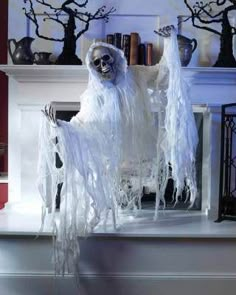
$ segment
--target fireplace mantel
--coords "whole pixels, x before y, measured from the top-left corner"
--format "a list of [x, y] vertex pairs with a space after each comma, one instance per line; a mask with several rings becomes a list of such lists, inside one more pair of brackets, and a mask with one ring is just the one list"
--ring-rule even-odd
[[74, 83], [78, 83], [78, 81], [83, 82], [87, 82], [88, 76], [88, 72], [86, 66], [69, 65], [65, 66], [57, 65], [0, 65], [0, 70], [6, 73], [10, 77], [21, 83], [42, 83], [46, 82], [51, 83], [65, 82]]
[[[86, 66], [69, 65], [64, 66], [62, 65], [0, 65], [0, 70], [6, 73], [10, 77], [14, 78], [17, 82], [24, 83], [32, 83], [54, 82], [52, 83], [63, 82], [78, 83], [78, 79], [81, 82], [86, 82], [88, 78], [88, 71]], [[188, 80], [193, 84], [212, 85], [236, 85], [236, 68], [225, 68], [203, 67], [182, 67], [184, 77]]]

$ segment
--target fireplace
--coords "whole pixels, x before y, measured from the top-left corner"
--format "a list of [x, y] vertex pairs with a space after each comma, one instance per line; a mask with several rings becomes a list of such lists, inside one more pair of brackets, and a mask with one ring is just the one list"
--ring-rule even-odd
[[[197, 180], [198, 196], [192, 207], [190, 208], [190, 202], [186, 192], [187, 188], [182, 193], [177, 204], [174, 204], [173, 199], [173, 183], [172, 179], [169, 180], [167, 186], [165, 194], [165, 198], [166, 202], [165, 207], [161, 200], [160, 209], [171, 210], [181, 210], [185, 209], [196, 210], [201, 210], [202, 202], [202, 179], [203, 151], [203, 117], [204, 108], [201, 108], [194, 106], [194, 115], [199, 137], [199, 143], [197, 148], [196, 159], [196, 172]], [[73, 116], [75, 116], [80, 109], [80, 103], [76, 102], [60, 102], [52, 101], [51, 105], [55, 113], [56, 120], [57, 119], [66, 121], [70, 121]], [[155, 187], [155, 183], [151, 184], [147, 179], [147, 183], [144, 179], [143, 194], [141, 201], [142, 209], [155, 210], [155, 202], [156, 196]], [[63, 186], [63, 182], [58, 185], [56, 200], [56, 209], [60, 209], [60, 200], [61, 190]], [[58, 154], [56, 152], [55, 156], [56, 160], [55, 162], [58, 169], [62, 167], [63, 164]], [[124, 174], [123, 182], [126, 178]], [[130, 182], [129, 177], [126, 181]], [[132, 190], [131, 184], [129, 189]], [[138, 183], [137, 179], [135, 182]]]
[[[72, 114], [67, 111], [76, 112], [79, 107], [79, 98], [81, 94], [85, 89], [87, 84], [88, 74], [85, 67], [67, 66], [1, 66], [0, 69], [6, 72], [9, 77], [9, 142], [8, 146], [9, 162], [9, 200], [8, 207], [14, 206], [19, 203], [28, 206], [32, 205], [40, 208], [41, 200], [36, 186], [37, 172], [38, 134], [41, 112], [45, 104], [56, 101], [58, 114], [62, 111], [66, 112], [69, 116]], [[183, 73], [188, 82], [191, 83], [191, 96], [194, 113], [202, 117], [202, 149], [201, 182], [201, 192], [202, 196], [200, 208], [203, 214], [207, 213], [209, 218], [216, 219], [218, 210], [219, 174], [220, 152], [220, 112], [222, 103], [228, 103], [236, 101], [234, 95], [235, 91], [236, 69], [198, 68], [184, 68]]]

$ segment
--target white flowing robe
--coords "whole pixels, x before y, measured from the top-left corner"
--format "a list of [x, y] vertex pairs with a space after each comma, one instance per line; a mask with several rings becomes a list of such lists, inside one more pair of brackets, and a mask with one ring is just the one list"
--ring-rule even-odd
[[[46, 207], [50, 209], [55, 217], [55, 201], [58, 183], [63, 183], [62, 187], [59, 220], [55, 218], [54, 229], [56, 234], [55, 249], [56, 272], [63, 273], [68, 265], [73, 264], [76, 270], [79, 253], [78, 236], [84, 236], [91, 232], [100, 221], [106, 223], [107, 217], [111, 214], [114, 226], [123, 222], [119, 218], [119, 210], [124, 208], [133, 209], [140, 206], [144, 181], [147, 175], [155, 182], [157, 197], [155, 214], [156, 218], [160, 200], [164, 200], [164, 194], [168, 179], [172, 177], [177, 197], [187, 184], [192, 205], [197, 194], [195, 174], [195, 155], [198, 138], [190, 101], [186, 89], [186, 85], [182, 78], [175, 32], [171, 38], [166, 38], [164, 52], [161, 62], [153, 67], [128, 67], [123, 52], [109, 44], [101, 43], [93, 44], [88, 52], [86, 61], [89, 72], [89, 79], [88, 86], [81, 98], [81, 111], [68, 122], [58, 120], [58, 127], [53, 126], [44, 117], [40, 135], [39, 176], [39, 189]], [[93, 49], [98, 46], [105, 46], [109, 48], [115, 57], [116, 79], [112, 82], [102, 80], [91, 64], [91, 56]], [[59, 170], [55, 165], [55, 152], [58, 153], [63, 164]]]

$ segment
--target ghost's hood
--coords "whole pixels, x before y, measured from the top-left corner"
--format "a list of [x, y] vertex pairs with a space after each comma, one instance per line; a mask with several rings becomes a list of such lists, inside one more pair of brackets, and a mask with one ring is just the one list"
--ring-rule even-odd
[[[98, 85], [103, 86], [111, 84], [111, 83], [116, 85], [121, 81], [123, 80], [127, 71], [127, 61], [124, 55], [123, 51], [110, 44], [109, 44], [102, 42], [96, 42], [91, 45], [87, 53], [86, 60], [86, 65], [88, 69], [89, 73], [89, 82], [93, 84], [95, 86], [94, 84]], [[105, 80], [102, 77], [96, 70], [93, 65], [92, 56], [94, 49], [100, 47], [104, 47], [108, 48], [112, 55], [115, 61], [115, 65], [116, 77], [114, 81], [112, 82]]]

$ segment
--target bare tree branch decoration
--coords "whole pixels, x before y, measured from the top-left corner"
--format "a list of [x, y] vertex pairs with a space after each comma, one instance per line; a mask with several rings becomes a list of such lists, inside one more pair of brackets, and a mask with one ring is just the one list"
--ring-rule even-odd
[[[235, 59], [233, 55], [233, 37], [236, 33], [236, 28], [230, 24], [229, 20], [229, 16], [230, 12], [236, 10], [236, 0], [225, 0], [207, 1], [198, 1], [193, 4], [189, 2], [192, 0], [184, 0], [185, 4], [191, 13], [191, 17], [192, 25], [197, 28], [209, 31], [220, 36], [220, 52], [217, 60], [214, 66], [219, 67], [236, 67], [236, 63]], [[217, 30], [214, 26], [216, 23], [221, 24], [221, 31]], [[214, 8], [221, 7], [222, 5], [222, 9], [220, 12], [214, 13]], [[211, 25], [213, 24], [213, 28]]]
[[[57, 59], [56, 64], [82, 64], [81, 60], [76, 56], [76, 41], [80, 38], [82, 34], [89, 30], [90, 23], [95, 20], [99, 20], [103, 19], [107, 23], [110, 15], [116, 10], [113, 7], [107, 11], [106, 6], [99, 7], [94, 13], [83, 11], [86, 7], [88, 3], [88, 0], [79, 1], [75, 0], [71, 0], [61, 1], [63, 3], [59, 6], [55, 6], [49, 3], [45, 0], [23, 0], [25, 4], [23, 8], [25, 16], [35, 25], [35, 32], [38, 37], [47, 40], [60, 42], [64, 43], [62, 52]], [[52, 36], [46, 36], [41, 33], [40, 30], [37, 13], [35, 11], [34, 5], [37, 3], [45, 7], [46, 11], [43, 12], [43, 22], [52, 21], [60, 24], [63, 28], [64, 33], [64, 37], [60, 38], [56, 38]], [[84, 27], [78, 31], [76, 25], [77, 22], [80, 22], [84, 24]], [[66, 22], [61, 19], [66, 15], [68, 18]]]

